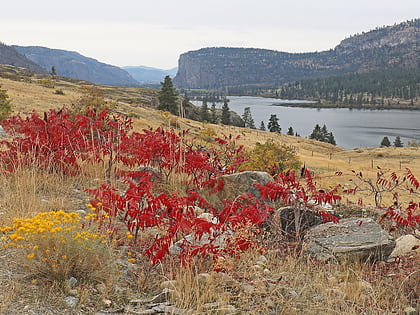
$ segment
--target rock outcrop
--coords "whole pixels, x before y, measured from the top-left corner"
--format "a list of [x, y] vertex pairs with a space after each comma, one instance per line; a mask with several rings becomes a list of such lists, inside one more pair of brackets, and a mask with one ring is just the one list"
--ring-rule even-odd
[[420, 38], [418, 34], [420, 19], [416, 19], [396, 25], [381, 28], [351, 37], [344, 40], [333, 49], [321, 52], [305, 53], [289, 53], [263, 49], [247, 48], [229, 48], [225, 47], [213, 48], [206, 48], [182, 54], [179, 59], [178, 72], [173, 81], [178, 88], [198, 88], [209, 89], [242, 87], [247, 86], [264, 87], [268, 88], [305, 78], [329, 76], [350, 73], [383, 70], [395, 68], [417, 69], [419, 65], [418, 50]]
[[318, 225], [308, 230], [304, 240], [303, 248], [307, 254], [321, 261], [380, 261], [388, 258], [395, 246], [395, 241], [380, 225], [370, 218], [350, 218], [339, 221], [341, 223], [334, 223], [330, 222]]

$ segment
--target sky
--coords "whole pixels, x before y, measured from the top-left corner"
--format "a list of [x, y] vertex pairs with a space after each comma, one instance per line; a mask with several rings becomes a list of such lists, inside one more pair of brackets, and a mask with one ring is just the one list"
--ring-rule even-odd
[[118, 66], [137, 66], [141, 65], [165, 69], [177, 67], [180, 54], [206, 47], [249, 47], [270, 49], [287, 52], [310, 52], [327, 50], [333, 48], [345, 38], [383, 26], [391, 25], [420, 17], [420, 0], [251, 0], [156, 0], [152, 1], [138, 0], [8, 0], [2, 2], [0, 10], [0, 41], [9, 45], [38, 46], [75, 51], [103, 62]]

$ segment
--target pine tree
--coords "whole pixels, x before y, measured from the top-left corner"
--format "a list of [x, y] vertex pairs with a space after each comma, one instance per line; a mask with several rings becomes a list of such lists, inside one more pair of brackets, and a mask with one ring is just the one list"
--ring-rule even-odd
[[292, 127], [290, 126], [288, 129], [287, 135], [294, 136], [294, 131]]
[[200, 108], [200, 121], [204, 122], [209, 122], [209, 118], [210, 118], [208, 110], [209, 110], [207, 105], [207, 101], [205, 100], [202, 101], [202, 106]]
[[394, 146], [397, 147], [402, 147], [404, 146], [399, 136], [397, 136], [394, 141]]
[[281, 128], [278, 122], [279, 120], [276, 115], [277, 114], [271, 114], [268, 124], [268, 129], [270, 132], [274, 132], [281, 133]]
[[242, 118], [244, 122], [244, 127], [247, 128], [256, 129], [253, 118], [252, 117], [251, 111], [250, 107], [246, 107], [242, 116]]
[[332, 144], [332, 145], [336, 145], [336, 142], [332, 132], [329, 132], [326, 139], [326, 142]]
[[260, 128], [259, 129], [263, 131], [266, 131], [265, 125], [263, 121], [261, 121]]
[[231, 124], [230, 111], [227, 100], [225, 100], [223, 105], [222, 108], [222, 116], [221, 120], [222, 124], [226, 125], [230, 125]]
[[216, 108], [216, 104], [217, 103], [213, 102], [210, 110], [210, 122], [214, 124], [217, 124], [217, 117]]
[[159, 98], [159, 104], [158, 109], [161, 110], [167, 111], [175, 115], [177, 115], [178, 114], [177, 95], [176, 91], [173, 85], [172, 81], [169, 75], [167, 75], [164, 80], [164, 82], [161, 82], [162, 87], [160, 88], [158, 100]]
[[322, 133], [321, 128], [318, 123], [317, 125], [316, 123], [316, 125], [313, 130], [309, 137], [309, 139], [312, 139], [320, 141], [321, 138], [322, 140]]
[[381, 147], [390, 147], [391, 145], [391, 143], [388, 137], [385, 136], [382, 140], [380, 144]]

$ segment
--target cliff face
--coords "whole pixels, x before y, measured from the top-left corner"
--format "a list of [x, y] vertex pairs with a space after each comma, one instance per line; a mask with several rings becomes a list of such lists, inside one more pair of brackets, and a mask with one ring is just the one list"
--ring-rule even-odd
[[252, 85], [267, 87], [275, 87], [284, 83], [307, 78], [333, 75], [356, 72], [363, 72], [381, 70], [398, 67], [407, 68], [419, 68], [419, 28], [420, 18], [393, 26], [381, 28], [345, 39], [334, 49], [317, 53], [309, 53], [295, 54], [261, 49], [239, 48], [206, 48], [182, 54], [179, 59], [178, 73], [174, 79], [174, 84], [180, 88], [194, 88], [217, 89], [228, 87]]
[[83, 56], [76, 52], [54, 49], [44, 48], [46, 47], [30, 46], [26, 47], [20, 46], [12, 46], [17, 50], [33, 61], [42, 66], [49, 71], [54, 67], [56, 71], [57, 75], [83, 80], [99, 84], [110, 85], [135, 86], [139, 83], [132, 78], [128, 72], [115, 66], [102, 63], [94, 59]]
[[36, 73], [45, 74], [48, 72], [43, 68], [20, 53], [15, 49], [13, 47], [0, 43], [0, 64], [10, 65], [20, 67], [26, 68]]

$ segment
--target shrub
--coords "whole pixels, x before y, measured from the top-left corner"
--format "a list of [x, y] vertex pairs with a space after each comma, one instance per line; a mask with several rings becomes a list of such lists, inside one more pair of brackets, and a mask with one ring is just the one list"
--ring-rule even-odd
[[243, 169], [261, 171], [265, 171], [274, 174], [290, 170], [296, 170], [301, 167], [301, 163], [294, 149], [289, 146], [285, 145], [278, 145], [271, 141], [267, 141], [267, 142], [263, 144], [257, 143], [253, 150], [249, 153], [249, 160], [244, 163], [241, 167]]
[[67, 213], [61, 210], [56, 212], [42, 212], [31, 218], [25, 219], [14, 218], [13, 225], [1, 228], [0, 232], [8, 233], [0, 239], [6, 242], [4, 246], [17, 249], [18, 257], [22, 258], [22, 266], [33, 275], [55, 281], [63, 282], [71, 277], [91, 281], [106, 278], [106, 271], [110, 262], [111, 254], [108, 247], [106, 235], [99, 231], [97, 225], [84, 220], [76, 213]]

